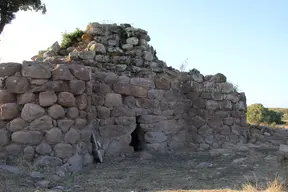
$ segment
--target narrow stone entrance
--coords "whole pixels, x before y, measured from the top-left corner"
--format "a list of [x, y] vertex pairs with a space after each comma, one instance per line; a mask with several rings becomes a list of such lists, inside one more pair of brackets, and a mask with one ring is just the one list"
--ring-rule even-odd
[[144, 133], [140, 126], [140, 124], [138, 120], [139, 118], [139, 116], [136, 116], [136, 124], [137, 124], [136, 128], [131, 134], [131, 139], [130, 146], [132, 146], [133, 147], [135, 152], [142, 151], [144, 148]]

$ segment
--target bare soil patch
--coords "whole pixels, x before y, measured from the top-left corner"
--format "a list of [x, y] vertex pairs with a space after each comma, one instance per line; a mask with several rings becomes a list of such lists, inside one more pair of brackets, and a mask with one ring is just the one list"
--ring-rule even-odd
[[[213, 150], [209, 152], [181, 152], [166, 154], [148, 154], [144, 152], [140, 152], [122, 157], [104, 159], [103, 164], [94, 164], [85, 168], [79, 172], [62, 178], [56, 177], [54, 172], [41, 172], [49, 182], [48, 189], [38, 191], [59, 192], [57, 191], [86, 192], [110, 192], [114, 191], [121, 192], [132, 192], [148, 191], [163, 192], [178, 192], [199, 191], [203, 192], [236, 191], [241, 190], [243, 184], [250, 183], [260, 186], [265, 186], [269, 180], [274, 180], [276, 176], [281, 181], [285, 182], [288, 177], [288, 167], [286, 162], [277, 163], [277, 148], [260, 147], [260, 148], [241, 150]], [[43, 178], [39, 179], [31, 178], [28, 171], [20, 169], [18, 173], [0, 170], [0, 180], [1, 190], [7, 192], [32, 192], [36, 191], [35, 183], [40, 182]]]

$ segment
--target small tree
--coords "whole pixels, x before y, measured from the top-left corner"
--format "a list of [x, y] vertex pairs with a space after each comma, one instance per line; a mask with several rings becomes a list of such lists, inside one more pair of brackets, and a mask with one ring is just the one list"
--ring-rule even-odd
[[247, 121], [250, 123], [260, 124], [261, 123], [267, 122], [267, 116], [268, 110], [261, 104], [253, 104], [249, 106], [248, 105], [247, 112]]
[[19, 10], [23, 10], [25, 11], [29, 10], [33, 10], [37, 12], [42, 10], [42, 14], [45, 14], [46, 12], [46, 8], [45, 4], [43, 4], [42, 5], [41, 0], [0, 0], [0, 35], [4, 29], [5, 25], [11, 23], [11, 22], [15, 17], [15, 12], [16, 14]]

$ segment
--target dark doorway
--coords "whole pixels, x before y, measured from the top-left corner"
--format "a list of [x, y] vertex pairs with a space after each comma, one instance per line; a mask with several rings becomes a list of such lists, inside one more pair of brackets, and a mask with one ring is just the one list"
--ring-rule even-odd
[[136, 119], [136, 124], [137, 124], [136, 128], [131, 134], [131, 139], [130, 146], [132, 146], [133, 147], [135, 152], [142, 151], [144, 146], [144, 133], [140, 126], [140, 123], [138, 121], [139, 116], [137, 116]]

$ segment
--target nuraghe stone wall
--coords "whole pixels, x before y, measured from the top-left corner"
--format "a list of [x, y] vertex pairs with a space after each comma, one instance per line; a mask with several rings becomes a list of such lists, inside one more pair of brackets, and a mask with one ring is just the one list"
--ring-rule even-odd
[[[85, 31], [85, 35], [78, 39], [74, 46], [62, 50], [56, 41], [41, 57], [34, 57], [32, 61], [24, 61], [22, 65], [15, 63], [1, 63], [0, 68], [0, 75], [2, 79], [2, 89], [0, 93], [1, 124], [0, 135], [0, 150], [2, 160], [18, 157], [31, 161], [37, 164], [48, 165], [76, 164], [85, 165], [93, 162], [91, 138], [91, 132], [95, 131], [104, 157], [129, 153], [140, 150], [162, 152], [167, 152], [175, 150], [187, 150], [194, 151], [230, 147], [234, 145], [248, 143], [278, 145], [285, 142], [284, 133], [262, 128], [251, 128], [246, 123], [246, 99], [245, 94], [236, 92], [223, 74], [208, 75], [204, 76], [198, 70], [194, 69], [189, 72], [180, 72], [166, 65], [166, 63], [158, 59], [154, 48], [148, 44], [150, 37], [145, 30], [134, 28], [128, 24], [118, 25], [102, 25], [98, 23], [90, 23]], [[95, 126], [95, 120], [100, 120], [99, 128]]]

